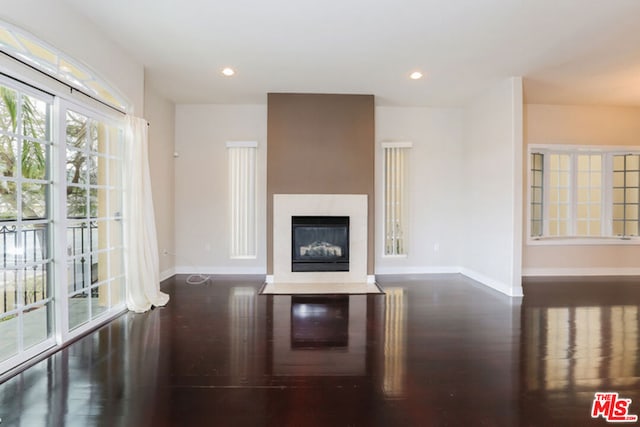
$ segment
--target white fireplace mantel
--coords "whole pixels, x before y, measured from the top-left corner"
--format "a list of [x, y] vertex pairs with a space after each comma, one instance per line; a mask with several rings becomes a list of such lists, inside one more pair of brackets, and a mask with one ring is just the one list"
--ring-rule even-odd
[[[273, 283], [367, 283], [367, 252], [368, 248], [367, 239], [368, 202], [367, 195], [333, 194], [275, 194], [273, 204]], [[293, 216], [348, 216], [350, 220], [349, 253], [349, 272], [291, 272], [292, 237], [291, 220]]]

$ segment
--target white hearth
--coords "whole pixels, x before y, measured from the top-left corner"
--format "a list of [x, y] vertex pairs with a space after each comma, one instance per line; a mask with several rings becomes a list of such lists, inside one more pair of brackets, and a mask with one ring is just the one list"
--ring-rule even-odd
[[[275, 194], [273, 208], [273, 283], [367, 283], [367, 276], [368, 196], [359, 194], [354, 195], [344, 194]], [[292, 272], [292, 216], [348, 216], [350, 229], [349, 244], [349, 272]]]

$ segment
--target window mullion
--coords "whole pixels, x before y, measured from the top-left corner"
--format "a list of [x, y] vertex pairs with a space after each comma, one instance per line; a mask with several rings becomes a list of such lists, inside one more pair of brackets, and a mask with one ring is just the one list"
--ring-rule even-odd
[[66, 105], [57, 97], [54, 103], [54, 127], [53, 131], [55, 135], [52, 154], [54, 167], [51, 171], [54, 183], [52, 192], [55, 196], [53, 203], [53, 228], [54, 250], [53, 254], [54, 260], [54, 283], [55, 307], [54, 313], [56, 326], [55, 330], [56, 342], [61, 345], [68, 339], [68, 284], [67, 269], [69, 254], [67, 253], [66, 236], [68, 222], [66, 216], [66, 185], [67, 181], [66, 172]]
[[[16, 209], [16, 230], [17, 244], [15, 249], [24, 247], [23, 240], [23, 207], [22, 205], [23, 197], [22, 193], [23, 187], [22, 152], [24, 144], [24, 136], [22, 130], [22, 121], [23, 95], [20, 91], [16, 91], [16, 116], [15, 120], [16, 148], [17, 149], [15, 161]], [[18, 310], [17, 335], [18, 339], [17, 344], [17, 354], [22, 354], [24, 350], [24, 314], [23, 310], [26, 302], [24, 298], [24, 294], [26, 275], [26, 268], [24, 265], [27, 260], [23, 259], [20, 263], [16, 263], [15, 288], [17, 292], [15, 295], [15, 305]]]

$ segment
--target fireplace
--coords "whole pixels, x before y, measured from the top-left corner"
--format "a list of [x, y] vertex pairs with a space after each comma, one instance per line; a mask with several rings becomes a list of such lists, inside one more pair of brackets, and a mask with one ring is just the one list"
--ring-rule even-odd
[[[267, 282], [275, 283], [366, 283], [368, 279], [367, 273], [368, 253], [368, 196], [359, 194], [275, 194], [273, 200], [273, 276], [267, 276]], [[293, 217], [321, 217], [328, 218], [341, 217], [348, 220], [348, 227], [344, 221], [342, 229], [347, 240], [343, 245], [344, 249], [342, 263], [331, 263], [334, 270], [339, 264], [341, 271], [326, 271], [327, 264], [324, 270], [316, 271], [309, 270], [319, 270], [317, 263], [310, 263], [297, 257], [294, 228]], [[293, 271], [302, 269], [302, 262], [306, 262], [307, 271]], [[302, 227], [309, 227], [308, 221], [303, 221]], [[304, 243], [305, 247], [317, 239]], [[348, 252], [348, 269], [346, 266]]]
[[349, 216], [292, 216], [291, 222], [292, 226], [291, 236], [292, 244], [291, 272], [345, 272], [349, 271]]

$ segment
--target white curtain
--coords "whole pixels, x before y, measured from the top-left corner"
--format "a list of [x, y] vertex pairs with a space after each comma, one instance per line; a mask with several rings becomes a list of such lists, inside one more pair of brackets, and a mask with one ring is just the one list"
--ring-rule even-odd
[[125, 264], [127, 279], [127, 292], [126, 296], [127, 308], [132, 311], [141, 312], [149, 310], [153, 306], [165, 306], [170, 296], [160, 291], [159, 268], [159, 259], [148, 160], [148, 123], [143, 119], [127, 115], [126, 120], [127, 132], [125, 152], [124, 179], [125, 186], [124, 197], [124, 224]]

